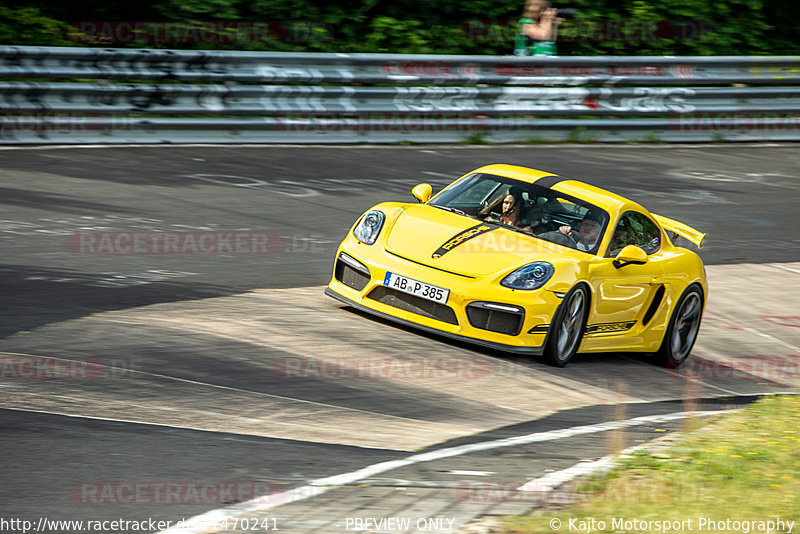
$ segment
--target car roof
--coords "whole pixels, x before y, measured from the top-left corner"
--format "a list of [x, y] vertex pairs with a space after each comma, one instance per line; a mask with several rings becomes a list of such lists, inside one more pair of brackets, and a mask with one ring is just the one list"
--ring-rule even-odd
[[575, 179], [567, 178], [545, 171], [520, 166], [504, 164], [491, 164], [472, 171], [502, 176], [530, 183], [537, 183], [548, 188], [583, 199], [611, 213], [635, 207], [647, 212], [644, 208], [631, 200], [604, 189]]

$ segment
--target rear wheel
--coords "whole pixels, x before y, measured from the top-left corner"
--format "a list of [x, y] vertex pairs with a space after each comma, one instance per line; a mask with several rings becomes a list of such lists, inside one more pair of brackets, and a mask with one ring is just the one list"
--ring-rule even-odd
[[546, 363], [563, 368], [572, 358], [578, 350], [585, 329], [588, 306], [588, 292], [584, 285], [577, 285], [565, 297], [555, 314], [546, 343], [543, 359]]
[[703, 294], [701, 288], [695, 284], [686, 289], [677, 304], [671, 318], [660, 348], [656, 355], [656, 362], [667, 368], [675, 368], [681, 365], [689, 356], [696, 340], [700, 325], [703, 308]]

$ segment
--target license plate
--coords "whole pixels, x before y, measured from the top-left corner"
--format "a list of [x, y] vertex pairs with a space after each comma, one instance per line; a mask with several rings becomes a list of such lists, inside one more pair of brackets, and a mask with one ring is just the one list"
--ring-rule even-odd
[[384, 281], [384, 285], [393, 289], [420, 297], [425, 299], [444, 304], [447, 300], [449, 295], [449, 290], [400, 275], [391, 272], [387, 272]]

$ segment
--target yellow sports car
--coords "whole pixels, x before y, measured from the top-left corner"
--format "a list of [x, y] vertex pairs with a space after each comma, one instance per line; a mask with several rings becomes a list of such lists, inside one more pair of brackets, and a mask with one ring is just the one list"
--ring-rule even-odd
[[577, 352], [637, 351], [654, 353], [660, 365], [678, 367], [689, 355], [696, 339], [707, 295], [704, 265], [696, 252], [673, 244], [678, 235], [700, 247], [706, 235], [678, 221], [650, 213], [637, 203], [587, 183], [524, 167], [494, 164], [470, 172], [431, 198], [432, 187], [424, 183], [411, 189], [419, 203], [386, 202], [369, 209], [357, 221], [337, 250], [333, 276], [325, 293], [362, 311], [450, 337], [510, 352], [538, 355], [551, 364], [564, 367]]

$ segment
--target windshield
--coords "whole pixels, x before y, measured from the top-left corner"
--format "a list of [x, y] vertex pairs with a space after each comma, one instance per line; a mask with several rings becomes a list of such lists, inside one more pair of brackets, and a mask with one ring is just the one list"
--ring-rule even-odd
[[477, 173], [465, 178], [443, 191], [428, 203], [484, 221], [497, 223], [538, 238], [586, 252], [595, 253], [608, 222], [608, 214], [603, 210], [586, 202], [541, 186], [491, 174]]

